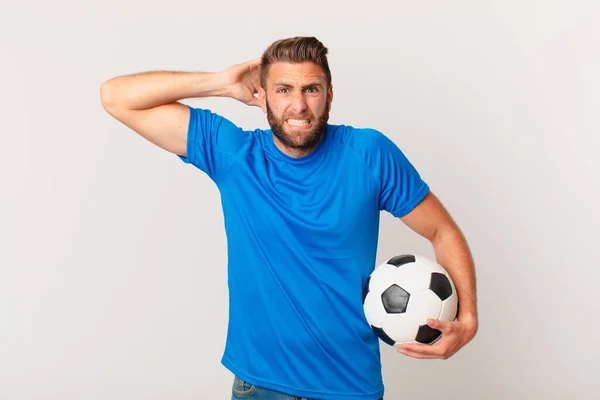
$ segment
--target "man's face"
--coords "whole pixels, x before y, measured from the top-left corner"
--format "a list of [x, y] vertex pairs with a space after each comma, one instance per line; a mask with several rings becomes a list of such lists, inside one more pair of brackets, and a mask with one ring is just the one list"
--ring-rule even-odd
[[319, 143], [327, 125], [333, 92], [331, 87], [327, 88], [326, 80], [321, 67], [311, 62], [297, 63], [278, 62], [271, 64], [265, 88], [261, 90], [262, 107], [274, 134], [281, 144], [290, 150], [309, 151], [315, 148]]

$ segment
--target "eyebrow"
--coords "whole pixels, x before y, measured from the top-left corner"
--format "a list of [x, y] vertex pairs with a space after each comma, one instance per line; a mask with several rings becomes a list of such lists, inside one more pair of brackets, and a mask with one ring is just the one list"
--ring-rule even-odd
[[[318, 81], [314, 82], [311, 82], [301, 87], [304, 89], [314, 87], [320, 87], [324, 86], [319, 82]], [[284, 87], [289, 88], [293, 87], [293, 85], [283, 82], [276, 82], [275, 81], [274, 86], [280, 86]]]

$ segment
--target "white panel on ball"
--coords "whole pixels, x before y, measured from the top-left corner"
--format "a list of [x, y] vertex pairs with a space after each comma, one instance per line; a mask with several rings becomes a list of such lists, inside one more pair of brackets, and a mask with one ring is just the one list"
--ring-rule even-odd
[[433, 260], [423, 256], [416, 255], [415, 257], [416, 259], [416, 263], [422, 266], [424, 266], [428, 268], [430, 272], [437, 272], [441, 273], [446, 274], [446, 270], [439, 264]]
[[371, 326], [382, 327], [384, 320], [387, 315], [380, 297], [380, 293], [371, 292], [365, 299], [364, 305], [364, 309], [369, 311], [365, 313], [365, 315], [367, 320]]
[[390, 315], [386, 318], [382, 329], [387, 333], [390, 338], [397, 343], [393, 347], [397, 347], [402, 343], [414, 341], [418, 331], [419, 325], [410, 315], [404, 313], [402, 314], [396, 314]]
[[[458, 305], [454, 298], [448, 298], [446, 301], [442, 302], [442, 309], [440, 315], [439, 320], [446, 321], [451, 321], [456, 318]], [[453, 297], [456, 297], [456, 294], [453, 294]]]
[[406, 313], [415, 319], [419, 325], [425, 325], [427, 318], [439, 319], [442, 308], [442, 302], [436, 294], [429, 290], [425, 289], [412, 294], [411, 294]]
[[396, 270], [395, 279], [395, 283], [412, 295], [412, 294], [429, 287], [430, 277], [429, 273], [425, 273], [423, 266], [417, 263], [409, 263], [411, 264], [406, 264], [399, 267], [394, 267]]
[[374, 293], [381, 294], [390, 286], [389, 283], [394, 281], [397, 271], [397, 267], [386, 264], [382, 264], [376, 268], [377, 273], [373, 272], [369, 283], [369, 290]]

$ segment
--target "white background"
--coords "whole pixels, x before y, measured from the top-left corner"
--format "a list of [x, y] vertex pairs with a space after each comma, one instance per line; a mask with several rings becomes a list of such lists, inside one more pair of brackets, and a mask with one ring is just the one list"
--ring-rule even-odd
[[[299, 35], [315, 35], [329, 48], [335, 95], [330, 122], [380, 129], [400, 146], [456, 219], [469, 241], [477, 265], [480, 329], [476, 339], [447, 361], [412, 360], [381, 344], [387, 399], [591, 399], [600, 397], [597, 379], [600, 264], [597, 260], [600, 193], [599, 132], [600, 10], [597, 2], [472, 0], [338, 4], [299, 2], [108, 1], [0, 2], [0, 15], [0, 400], [229, 399], [233, 375], [220, 364], [227, 324], [226, 243], [218, 190], [206, 175], [146, 141], [108, 115], [100, 104], [99, 85], [113, 76], [151, 70], [216, 71], [259, 56], [276, 39]], [[433, 256], [431, 245], [388, 214], [383, 212], [378, 262], [408, 251]], [[187, 104], [209, 108], [248, 129], [269, 127], [262, 111], [228, 99], [189, 99]]]

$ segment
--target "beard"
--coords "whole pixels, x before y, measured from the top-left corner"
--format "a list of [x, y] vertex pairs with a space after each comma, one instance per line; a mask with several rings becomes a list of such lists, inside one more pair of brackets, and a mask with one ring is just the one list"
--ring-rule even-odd
[[283, 145], [291, 149], [302, 150], [310, 150], [314, 148], [319, 144], [327, 126], [329, 115], [329, 108], [328, 104], [322, 114], [317, 121], [314, 121], [314, 117], [311, 113], [298, 116], [293, 116], [293, 119], [310, 119], [314, 124], [310, 130], [293, 130], [286, 131], [284, 127], [285, 121], [289, 117], [284, 117], [280, 120], [274, 115], [267, 100], [267, 116], [268, 122], [271, 127], [273, 133]]

